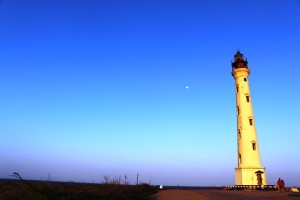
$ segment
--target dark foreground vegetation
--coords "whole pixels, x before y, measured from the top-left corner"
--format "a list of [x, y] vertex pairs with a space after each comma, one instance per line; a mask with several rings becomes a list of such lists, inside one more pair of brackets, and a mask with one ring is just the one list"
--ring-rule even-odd
[[148, 184], [130, 185], [125, 182], [121, 182], [120, 179], [108, 179], [102, 184], [94, 184], [72, 183], [74, 182], [67, 183], [47, 181], [29, 181], [21, 179], [13, 181], [8, 180], [0, 182], [0, 200], [143, 200], [152, 194], [154, 194], [159, 190], [155, 187], [151, 186]]

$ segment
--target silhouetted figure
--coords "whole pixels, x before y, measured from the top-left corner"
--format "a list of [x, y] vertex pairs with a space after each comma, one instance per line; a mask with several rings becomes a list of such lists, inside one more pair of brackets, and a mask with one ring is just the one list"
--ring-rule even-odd
[[285, 183], [283, 179], [281, 179], [281, 192], [285, 192]]
[[281, 192], [281, 180], [282, 179], [278, 178], [277, 183], [277, 191], [280, 192]]
[[285, 190], [285, 185], [284, 180], [283, 180], [279, 178], [277, 181], [277, 184], [278, 192], [284, 192]]

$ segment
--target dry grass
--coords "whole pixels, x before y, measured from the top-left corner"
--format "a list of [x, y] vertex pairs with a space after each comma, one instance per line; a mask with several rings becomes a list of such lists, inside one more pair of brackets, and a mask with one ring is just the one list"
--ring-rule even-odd
[[28, 181], [21, 179], [14, 181], [8, 181], [0, 182], [0, 199], [3, 200], [71, 200], [142, 200], [146, 199], [149, 195], [154, 194], [158, 191], [155, 187], [151, 186], [148, 184], [130, 185], [126, 182], [122, 182], [121, 179], [106, 179], [103, 184], [97, 184], [67, 183], [63, 183], [47, 181]]

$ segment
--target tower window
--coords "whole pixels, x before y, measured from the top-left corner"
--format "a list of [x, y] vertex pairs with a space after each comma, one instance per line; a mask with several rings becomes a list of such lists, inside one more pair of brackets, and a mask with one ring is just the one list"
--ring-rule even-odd
[[249, 119], [249, 123], [252, 127], [253, 123], [253, 119]]
[[245, 101], [250, 102], [250, 98], [247, 94], [246, 99], [247, 100]]
[[252, 142], [252, 149], [255, 150], [256, 150], [256, 143], [254, 142]]
[[247, 82], [247, 78], [244, 78], [244, 81]]
[[239, 105], [237, 108], [237, 115], [239, 115]]
[[239, 91], [238, 84], [236, 87], [236, 93], [240, 92]]
[[241, 139], [241, 134], [239, 129], [238, 132], [238, 139]]
[[242, 157], [240, 153], [238, 156], [238, 164], [240, 165], [242, 162]]

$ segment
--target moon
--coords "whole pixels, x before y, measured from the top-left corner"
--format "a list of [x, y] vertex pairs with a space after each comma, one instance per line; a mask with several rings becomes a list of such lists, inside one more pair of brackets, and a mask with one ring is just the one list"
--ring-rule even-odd
[[189, 86], [188, 85], [184, 88], [189, 89]]

